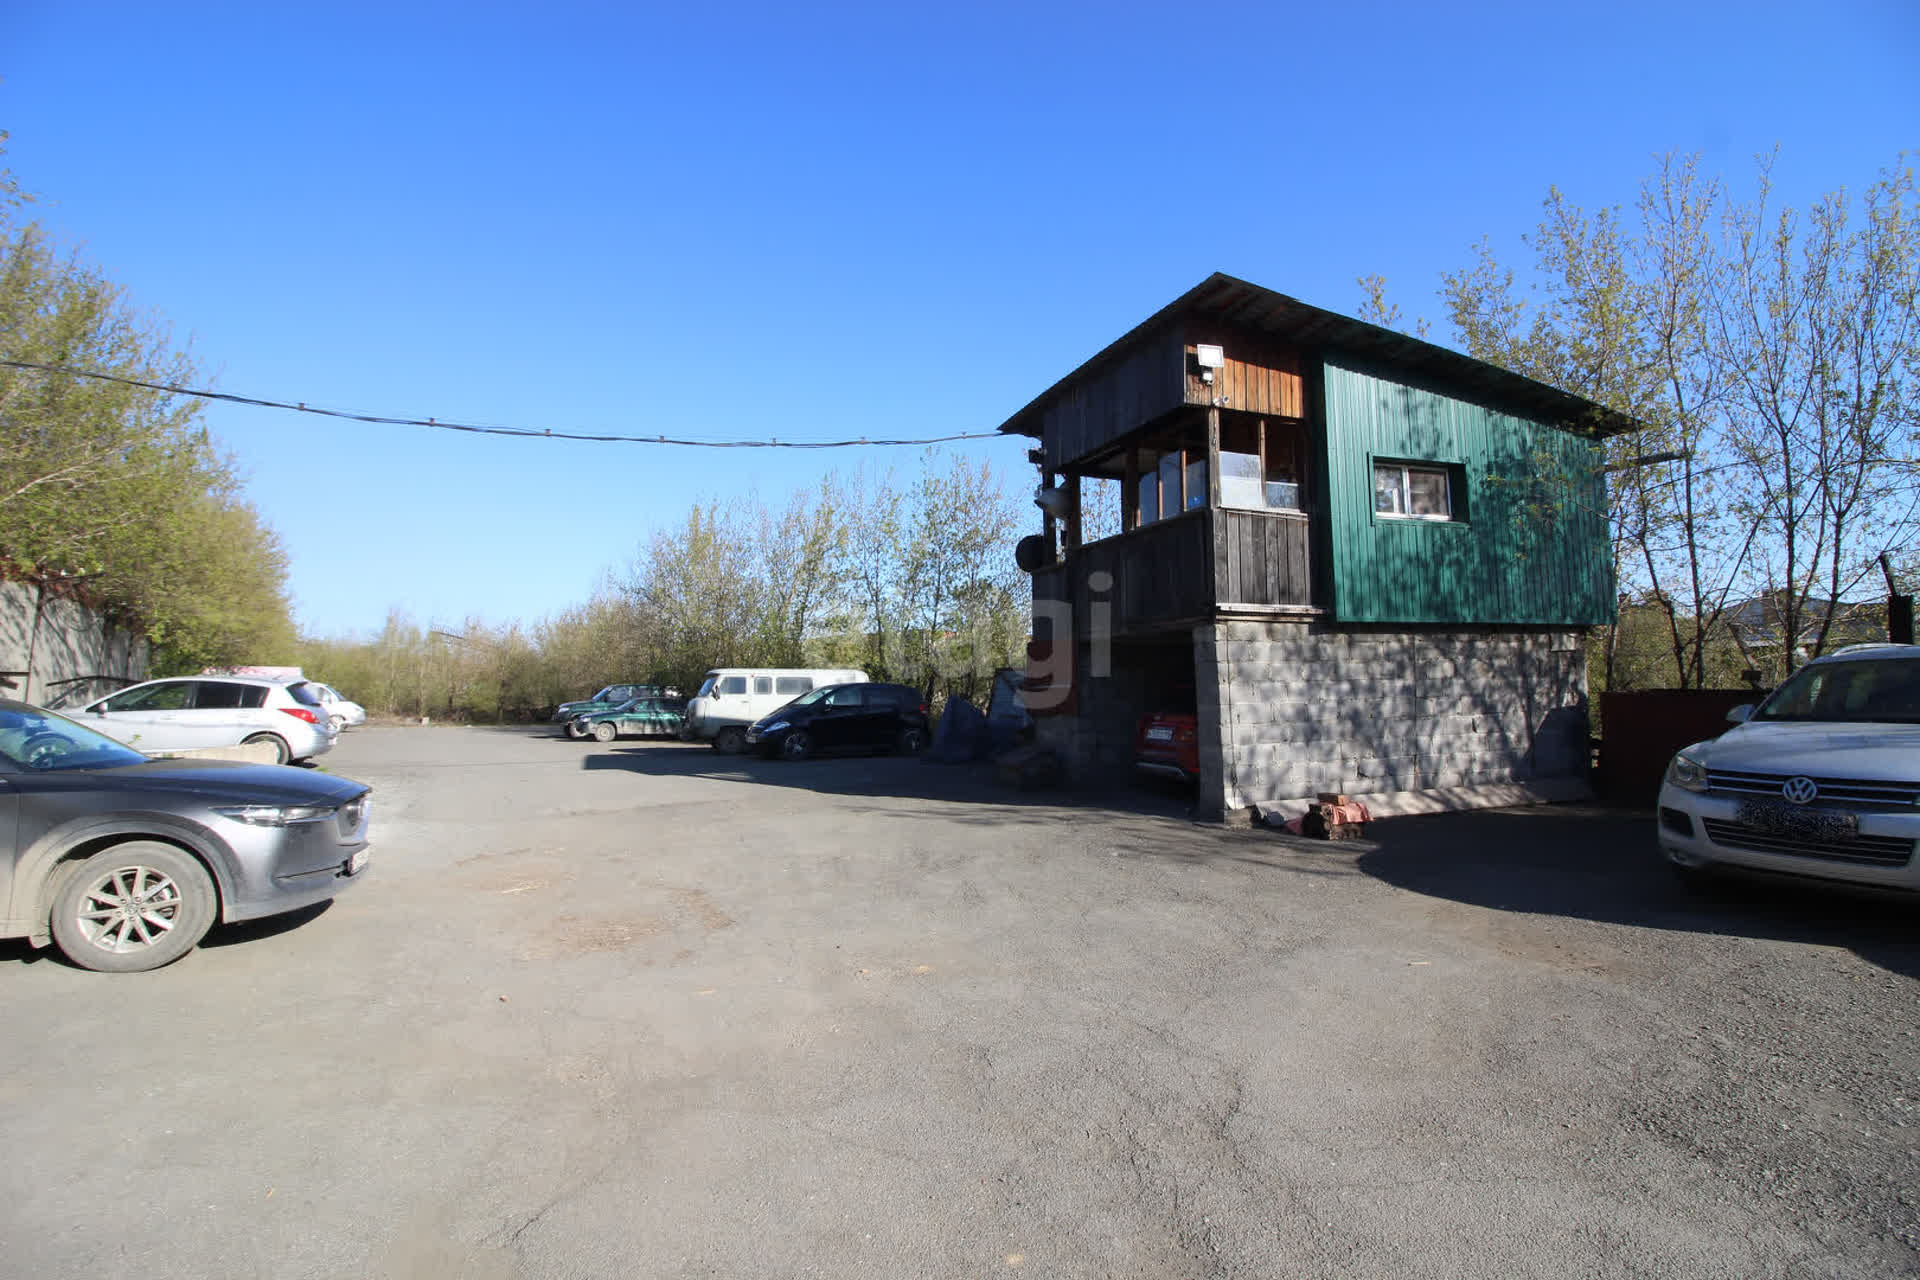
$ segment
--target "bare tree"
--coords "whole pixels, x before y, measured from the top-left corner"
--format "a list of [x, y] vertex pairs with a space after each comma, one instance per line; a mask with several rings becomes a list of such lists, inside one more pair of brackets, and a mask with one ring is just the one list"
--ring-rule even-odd
[[[1628, 217], [1611, 208], [1591, 214], [1550, 189], [1540, 224], [1525, 240], [1535, 259], [1523, 285], [1483, 241], [1469, 266], [1443, 276], [1442, 298], [1462, 346], [1475, 356], [1574, 392], [1639, 420], [1644, 430], [1608, 441], [1604, 454], [1615, 567], [1623, 596], [1664, 615], [1672, 677], [1684, 687], [1706, 684], [1733, 605], [1763, 597], [1780, 602], [1784, 635], [1775, 676], [1825, 645], [1834, 610], [1810, 606], [1818, 594], [1837, 601], [1864, 581], [1880, 551], [1912, 545], [1920, 506], [1920, 469], [1915, 466], [1920, 311], [1915, 302], [1920, 233], [1911, 169], [1890, 168], [1869, 188], [1856, 221], [1844, 191], [1820, 198], [1805, 215], [1770, 209], [1769, 163], [1762, 162], [1756, 199], [1740, 204], [1691, 157], [1667, 155], [1642, 185]], [[1378, 276], [1362, 278], [1363, 311], [1384, 324], [1401, 320]], [[1601, 684], [1615, 686], [1618, 630], [1608, 633]]]

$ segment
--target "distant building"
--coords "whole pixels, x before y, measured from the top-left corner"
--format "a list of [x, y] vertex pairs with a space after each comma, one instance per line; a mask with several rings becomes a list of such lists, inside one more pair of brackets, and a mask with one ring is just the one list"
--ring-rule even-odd
[[[1810, 595], [1799, 601], [1794, 629], [1793, 662], [1794, 667], [1816, 656], [1816, 646], [1826, 653], [1849, 644], [1884, 642], [1887, 638], [1887, 604], [1884, 598], [1860, 602], [1838, 602]], [[1768, 679], [1784, 677], [1789, 592], [1772, 591], [1728, 606], [1720, 616], [1749, 665], [1763, 672]]]
[[[1636, 424], [1591, 402], [1429, 343], [1323, 310], [1228, 276], [1214, 275], [1146, 320], [1015, 413], [999, 430], [1039, 441], [1032, 455], [1045, 481], [1045, 532], [1023, 548], [1035, 596], [1033, 705], [1040, 735], [1082, 780], [1123, 777], [1131, 767], [1135, 721], [1147, 711], [1188, 711], [1197, 717], [1202, 811], [1297, 810], [1323, 790], [1360, 795], [1379, 813], [1570, 797], [1584, 789], [1588, 739], [1583, 633], [1612, 619], [1614, 598], [1598, 440]], [[1120, 533], [1083, 542], [1093, 480], [1118, 493]]]

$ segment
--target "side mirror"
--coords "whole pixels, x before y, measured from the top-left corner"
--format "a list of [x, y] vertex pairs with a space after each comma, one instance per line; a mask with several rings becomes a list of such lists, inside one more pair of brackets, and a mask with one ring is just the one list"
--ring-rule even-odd
[[1727, 711], [1725, 719], [1730, 723], [1735, 724], [1745, 723], [1750, 719], [1756, 709], [1755, 704], [1741, 704]]

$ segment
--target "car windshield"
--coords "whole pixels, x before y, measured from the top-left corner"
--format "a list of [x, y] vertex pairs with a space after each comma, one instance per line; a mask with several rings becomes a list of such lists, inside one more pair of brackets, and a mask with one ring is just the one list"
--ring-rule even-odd
[[1920, 660], [1909, 658], [1864, 658], [1857, 660], [1813, 664], [1800, 669], [1760, 706], [1753, 719], [1768, 721], [1920, 723]]
[[38, 771], [109, 768], [144, 762], [148, 757], [90, 729], [51, 712], [20, 703], [0, 702], [0, 758], [15, 769]]
[[717, 673], [710, 673], [696, 692], [695, 696], [704, 698], [710, 696], [719, 678]]
[[818, 687], [792, 700], [787, 706], [802, 706], [816, 704], [840, 686], [827, 685]]

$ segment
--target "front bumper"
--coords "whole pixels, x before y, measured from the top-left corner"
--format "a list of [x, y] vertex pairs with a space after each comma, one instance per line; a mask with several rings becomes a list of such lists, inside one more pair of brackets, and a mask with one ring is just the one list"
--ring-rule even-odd
[[1920, 891], [1920, 859], [1914, 855], [1920, 842], [1920, 811], [1839, 807], [1821, 812], [1856, 813], [1858, 837], [1823, 839], [1766, 831], [1741, 821], [1742, 796], [1713, 792], [1689, 792], [1667, 783], [1661, 787], [1655, 815], [1658, 842], [1665, 856], [1677, 866], [1700, 870], [1722, 868], [1832, 881], [1903, 891]]
[[369, 805], [364, 795], [356, 808], [340, 811], [334, 818], [279, 827], [258, 827], [231, 820], [222, 823], [222, 833], [234, 855], [236, 874], [223, 899], [222, 919], [231, 922], [279, 914], [332, 898], [366, 878], [370, 866]]

